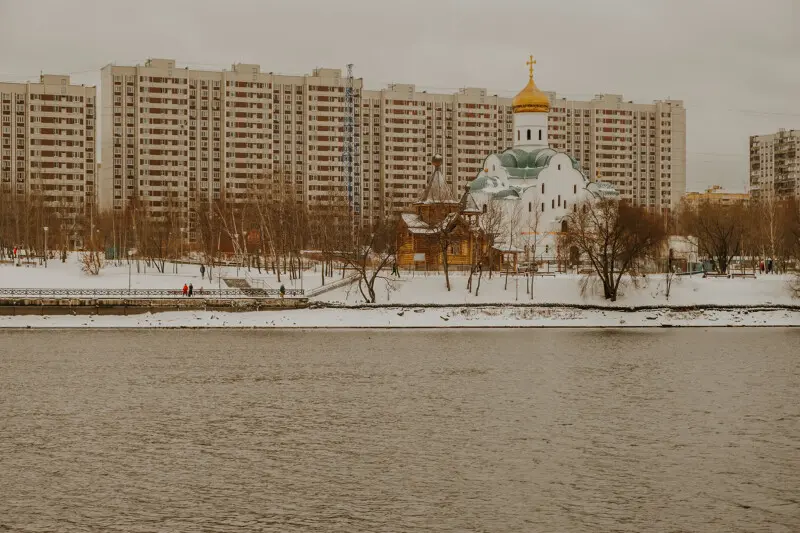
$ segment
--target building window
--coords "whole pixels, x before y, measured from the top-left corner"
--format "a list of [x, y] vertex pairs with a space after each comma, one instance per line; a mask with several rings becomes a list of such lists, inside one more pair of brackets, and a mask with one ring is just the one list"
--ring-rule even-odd
[[561, 196], [559, 193], [558, 198], [558, 204], [560, 208], [561, 205]]
[[545, 185], [543, 182], [541, 185], [541, 193], [544, 194], [545, 192]]
[[520, 132], [518, 129], [517, 134], [517, 139], [519, 142], [520, 138]]
[[529, 212], [532, 212], [532, 202], [529, 202], [528, 209]]
[[574, 185], [573, 188], [573, 193], [576, 194], [577, 194], [577, 185]]
[[542, 203], [541, 206], [541, 211], [544, 212], [545, 210], [545, 203]]
[[485, 213], [487, 212], [487, 204], [484, 204], [482, 208], [482, 212]]
[[540, 129], [538, 133], [539, 137], [540, 142], [542, 139], [542, 130]]
[[531, 131], [529, 128], [527, 131], [527, 140], [531, 140]]
[[551, 199], [551, 209], [554, 209], [555, 207], [555, 199]]
[[562, 165], [558, 164], [557, 168], [560, 172], [561, 168], [561, 166]]

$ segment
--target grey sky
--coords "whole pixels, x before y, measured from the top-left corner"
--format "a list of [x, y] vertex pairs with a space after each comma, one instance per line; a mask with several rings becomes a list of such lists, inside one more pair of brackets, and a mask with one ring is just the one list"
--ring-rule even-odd
[[683, 99], [687, 108], [688, 188], [695, 189], [716, 183], [740, 190], [747, 181], [748, 135], [800, 127], [800, 0], [567, 0], [557, 1], [511, 0], [319, 0], [0, 0], [0, 79], [11, 82], [37, 78], [39, 73], [70, 73], [76, 83], [99, 84], [99, 69], [106, 63], [133, 64], [149, 57], [166, 57], [196, 68], [229, 68], [233, 62], [258, 63], [264, 71], [303, 74], [318, 66], [342, 68], [351, 61], [369, 89], [393, 82], [413, 83], [428, 91], [451, 91], [464, 86], [486, 87], [493, 93], [511, 97], [526, 84], [526, 56], [532, 52], [537, 58], [537, 84], [571, 98], [589, 99], [596, 93], [622, 93], [626, 99], [644, 102], [665, 98]]

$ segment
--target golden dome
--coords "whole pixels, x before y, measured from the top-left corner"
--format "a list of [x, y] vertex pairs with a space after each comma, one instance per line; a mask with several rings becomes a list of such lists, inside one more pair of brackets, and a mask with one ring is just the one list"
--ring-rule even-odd
[[529, 81], [525, 88], [516, 95], [512, 102], [512, 108], [514, 113], [542, 112], [545, 113], [549, 112], [550, 104], [548, 96], [537, 88], [533, 79], [533, 66], [536, 62], [531, 55], [530, 59], [527, 63], [529, 67]]

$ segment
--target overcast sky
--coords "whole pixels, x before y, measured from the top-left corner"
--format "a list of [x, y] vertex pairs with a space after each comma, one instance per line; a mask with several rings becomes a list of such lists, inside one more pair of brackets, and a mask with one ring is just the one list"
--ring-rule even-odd
[[264, 71], [299, 75], [319, 66], [342, 68], [351, 62], [367, 88], [380, 88], [391, 82], [413, 83], [425, 91], [452, 91], [462, 87], [487, 87], [493, 95], [512, 96], [527, 83], [525, 62], [530, 52], [537, 57], [537, 85], [570, 98], [589, 99], [596, 93], [621, 93], [626, 99], [643, 102], [667, 98], [683, 100], [687, 109], [688, 189], [696, 189], [716, 183], [742, 190], [747, 180], [748, 135], [776, 131], [779, 127], [800, 129], [800, 0], [391, 0], [0, 0], [0, 81], [36, 80], [40, 72], [71, 75], [74, 82], [99, 85], [99, 69], [107, 63], [134, 64], [150, 57], [174, 58], [183, 67], [222, 69], [236, 62], [259, 63]]

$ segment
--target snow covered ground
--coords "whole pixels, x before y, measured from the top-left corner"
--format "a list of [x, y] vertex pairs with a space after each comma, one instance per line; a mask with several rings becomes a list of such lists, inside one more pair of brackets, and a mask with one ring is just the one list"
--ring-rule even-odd
[[[379, 279], [376, 286], [378, 303], [388, 307], [363, 307], [363, 300], [355, 284], [334, 289], [312, 299], [318, 304], [344, 306], [298, 310], [247, 312], [190, 311], [121, 316], [0, 316], [0, 327], [235, 327], [335, 328], [372, 327], [635, 327], [668, 325], [675, 326], [800, 326], [800, 310], [785, 309], [757, 310], [713, 309], [691, 311], [670, 309], [665, 307], [706, 305], [727, 306], [799, 306], [800, 300], [792, 298], [789, 286], [793, 279], [788, 276], [760, 276], [756, 279], [703, 278], [699, 276], [674, 278], [670, 300], [665, 297], [664, 276], [651, 276], [634, 286], [628, 282], [616, 303], [608, 302], [595, 290], [581, 295], [581, 277], [574, 275], [535, 278], [532, 299], [525, 291], [525, 277], [509, 278], [507, 288], [504, 275], [483, 276], [479, 296], [466, 291], [467, 276], [459, 273], [451, 275], [452, 291], [446, 291], [444, 276], [402, 273], [401, 278], [388, 284]], [[108, 264], [97, 277], [81, 272], [77, 255], [72, 255], [66, 264], [51, 260], [48, 266], [26, 267], [0, 266], [0, 287], [23, 288], [128, 288], [128, 266]], [[139, 273], [132, 267], [131, 288], [179, 288], [190, 280], [197, 289], [217, 287], [217, 277], [211, 284], [201, 279], [198, 265], [179, 265], [177, 274], [169, 264], [163, 275], [150, 268]], [[588, 305], [610, 307], [664, 306], [664, 309], [632, 312], [612, 309], [576, 309], [568, 306]], [[310, 269], [304, 274], [303, 287], [308, 291], [320, 286], [320, 274]], [[281, 285], [274, 276], [250, 271], [251, 277], [262, 280], [267, 287], [277, 288]], [[223, 273], [225, 277], [245, 277], [244, 269], [226, 267]], [[299, 280], [291, 281], [282, 277], [286, 288], [300, 288]], [[440, 308], [410, 308], [426, 304], [445, 306]], [[555, 304], [562, 307], [534, 307], [538, 304]], [[496, 304], [515, 304], [523, 307], [503, 307]], [[340, 279], [338, 275], [325, 283], [333, 283]]]
[[[510, 277], [506, 289], [505, 276], [483, 277], [478, 297], [466, 291], [467, 277], [461, 273], [451, 276], [451, 291], [446, 290], [444, 276], [416, 274], [413, 278], [403, 272], [401, 279], [392, 282], [388, 292], [385, 280], [376, 281], [377, 303], [406, 304], [436, 303], [441, 304], [519, 303], [530, 304], [550, 303], [575, 305], [586, 304], [622, 306], [663, 305], [681, 306], [688, 305], [751, 305], [800, 304], [800, 300], [791, 298], [790, 283], [794, 280], [789, 276], [767, 275], [752, 279], [704, 278], [697, 276], [674, 277], [669, 300], [665, 297], [665, 279], [661, 274], [638, 281], [638, 288], [627, 282], [615, 304], [603, 299], [601, 286], [585, 295], [581, 294], [581, 276], [560, 274], [555, 277], [535, 277], [532, 297], [526, 293], [524, 277]], [[364, 303], [356, 285], [333, 290], [320, 296], [317, 300], [350, 305]], [[473, 278], [473, 288], [478, 283]]]
[[[81, 270], [78, 254], [71, 254], [65, 264], [58, 260], [50, 260], [46, 268], [42, 265], [17, 267], [7, 264], [0, 265], [0, 288], [15, 288], [128, 289], [129, 266], [124, 262], [120, 265], [112, 261], [107, 263], [97, 276], [87, 274]], [[218, 270], [222, 272], [223, 277], [245, 277], [246, 269], [231, 267], [215, 268], [213, 282], [201, 278], [199, 265], [167, 263], [164, 274], [160, 273], [153, 267], [146, 267], [143, 261], [139, 261], [140, 272], [134, 263], [130, 269], [131, 289], [181, 289], [184, 283], [192, 283], [196, 289], [213, 289], [219, 286], [217, 275]], [[263, 282], [266, 288], [279, 288], [282, 283], [287, 288], [303, 288], [307, 290], [315, 288], [321, 284], [320, 274], [312, 269], [305, 271], [303, 280], [289, 280], [287, 276], [282, 276], [279, 283], [276, 276], [252, 269], [248, 274], [254, 279]], [[337, 275], [333, 281], [341, 278]]]

